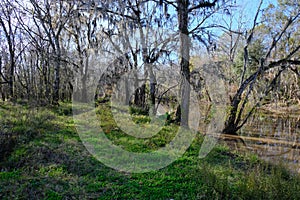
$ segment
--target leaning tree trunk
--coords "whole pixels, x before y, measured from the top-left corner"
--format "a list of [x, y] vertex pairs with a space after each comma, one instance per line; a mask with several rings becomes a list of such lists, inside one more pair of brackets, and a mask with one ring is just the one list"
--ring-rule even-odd
[[237, 112], [238, 108], [238, 105], [240, 101], [234, 103], [233, 101], [231, 104], [231, 108], [229, 116], [225, 123], [225, 127], [222, 132], [224, 134], [238, 135], [237, 134], [236, 132], [238, 131], [238, 125], [236, 121]]
[[[243, 107], [239, 109], [239, 104], [241, 103], [242, 99], [242, 95], [249, 85], [254, 83], [254, 82], [257, 77], [259, 72], [252, 74], [250, 77], [243, 82], [237, 91], [235, 95], [231, 101], [230, 108], [230, 112], [228, 117], [226, 121], [225, 122], [225, 126], [222, 132], [225, 134], [237, 135], [237, 132], [240, 128], [239, 124], [241, 120], [241, 113], [244, 111], [244, 107]], [[252, 88], [249, 89], [252, 90]]]

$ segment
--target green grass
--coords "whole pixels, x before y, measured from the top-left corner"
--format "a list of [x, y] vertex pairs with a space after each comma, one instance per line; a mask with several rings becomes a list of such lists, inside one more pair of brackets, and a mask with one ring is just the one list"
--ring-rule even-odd
[[[71, 104], [63, 104], [58, 108], [32, 108], [19, 105], [12, 105], [8, 103], [0, 103], [0, 133], [7, 135], [5, 139], [14, 141], [1, 142], [4, 144], [9, 143], [6, 148], [2, 147], [6, 152], [0, 163], [0, 199], [300, 199], [300, 181], [299, 176], [289, 172], [282, 166], [275, 166], [260, 160], [257, 156], [251, 154], [247, 155], [233, 152], [224, 144], [219, 144], [203, 159], [198, 159], [198, 152], [204, 138], [199, 134], [183, 156], [170, 165], [160, 170], [141, 174], [119, 172], [104, 165], [93, 157], [86, 149], [76, 131], [71, 113]], [[177, 129], [176, 125], [167, 125], [154, 137], [146, 139], [139, 139], [127, 135], [120, 130], [112, 118], [108, 107], [103, 105], [96, 109], [98, 114], [102, 121], [101, 125], [105, 133], [114, 144], [119, 145], [130, 151], [145, 152], [155, 150], [168, 143], [173, 137]], [[135, 116], [136, 123], [148, 123], [143, 117]]]

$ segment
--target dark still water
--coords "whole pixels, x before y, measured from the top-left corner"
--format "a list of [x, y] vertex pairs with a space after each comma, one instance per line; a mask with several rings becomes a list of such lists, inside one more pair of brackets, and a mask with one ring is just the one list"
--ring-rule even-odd
[[239, 145], [238, 149], [240, 150], [253, 152], [257, 154], [262, 158], [269, 161], [274, 162], [279, 162], [287, 165], [288, 168], [295, 172], [300, 173], [300, 113], [295, 111], [290, 110], [286, 110], [283, 112], [278, 112], [274, 113], [263, 111], [257, 113], [251, 117], [246, 125], [242, 129], [240, 133], [247, 146]]

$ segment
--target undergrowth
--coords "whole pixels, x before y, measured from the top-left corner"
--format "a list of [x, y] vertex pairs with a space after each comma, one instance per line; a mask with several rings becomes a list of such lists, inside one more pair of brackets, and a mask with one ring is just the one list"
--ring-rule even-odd
[[[141, 174], [120, 172], [107, 167], [93, 157], [85, 148], [75, 128], [72, 116], [72, 108], [70, 104], [62, 104], [57, 108], [32, 108], [21, 105], [14, 105], [7, 103], [1, 103], [0, 108], [1, 159], [0, 166], [0, 199], [7, 199], [300, 199], [300, 180], [298, 176], [289, 172], [282, 166], [276, 166], [261, 160], [254, 155], [247, 155], [233, 152], [225, 145], [219, 144], [203, 159], [198, 159], [198, 153], [204, 137], [199, 133], [184, 155], [170, 165], [160, 170]], [[142, 139], [126, 135], [117, 126], [110, 113], [110, 108], [106, 105], [100, 105], [96, 110], [102, 121], [101, 126], [108, 138], [113, 141], [115, 145], [120, 145], [127, 150], [140, 152], [154, 150], [163, 146], [171, 140], [178, 127], [174, 125], [165, 125], [161, 131], [151, 139]], [[144, 116], [134, 116], [137, 123], [150, 123]]]

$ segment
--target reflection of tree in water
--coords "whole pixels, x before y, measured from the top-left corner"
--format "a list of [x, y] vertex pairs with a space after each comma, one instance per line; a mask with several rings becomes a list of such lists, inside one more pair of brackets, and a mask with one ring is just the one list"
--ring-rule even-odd
[[299, 113], [283, 113], [279, 115], [270, 113], [257, 113], [251, 117], [246, 125], [241, 129], [240, 134], [244, 140], [247, 145], [247, 148], [242, 148], [239, 150], [249, 151], [249, 150], [256, 153], [262, 157], [268, 160], [281, 162], [283, 161], [288, 164], [292, 168], [296, 169], [294, 165], [299, 165], [300, 157], [299, 159], [300, 149], [300, 120]]

